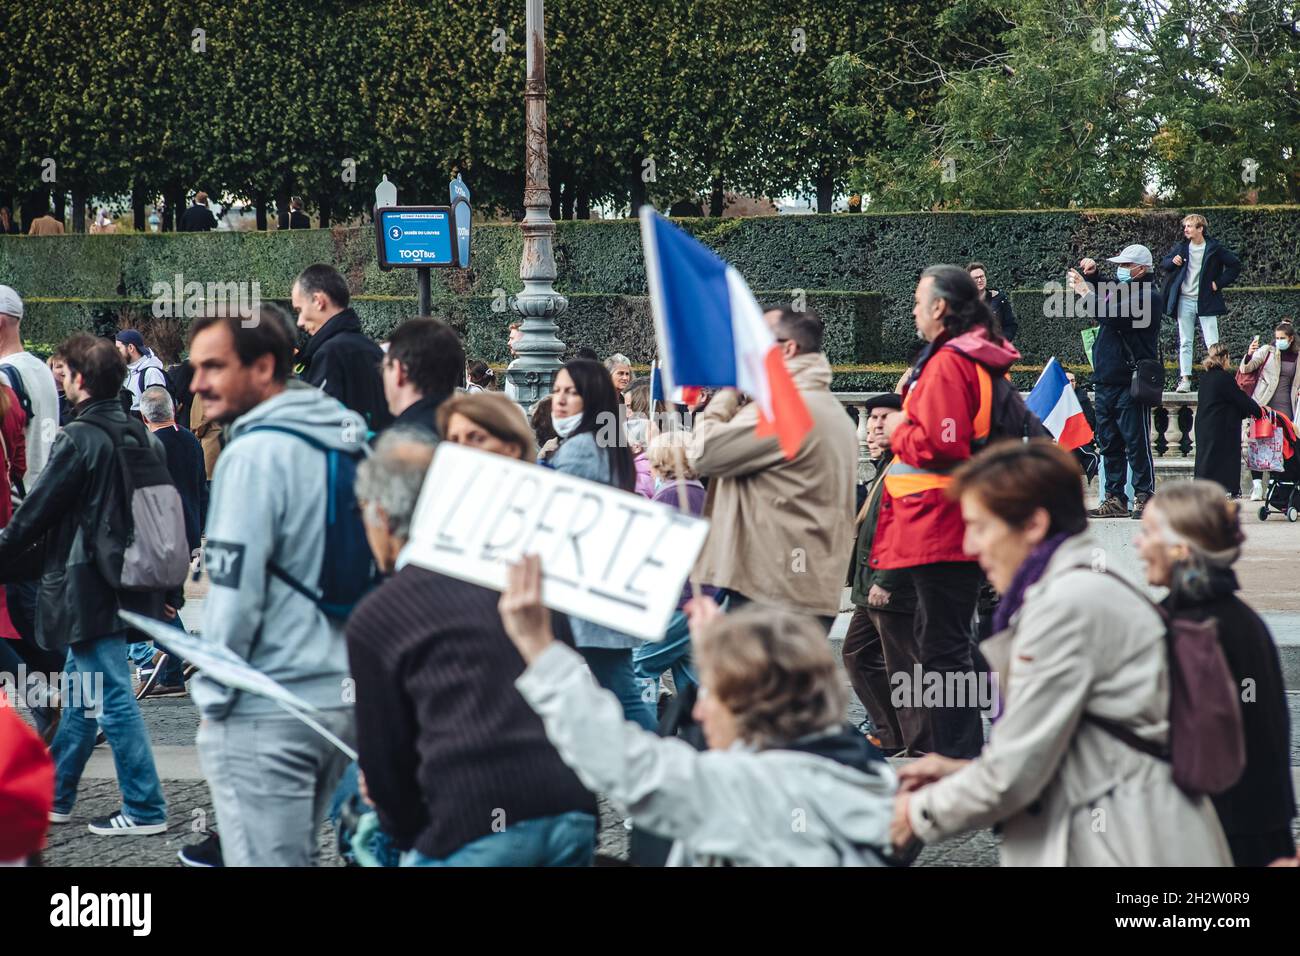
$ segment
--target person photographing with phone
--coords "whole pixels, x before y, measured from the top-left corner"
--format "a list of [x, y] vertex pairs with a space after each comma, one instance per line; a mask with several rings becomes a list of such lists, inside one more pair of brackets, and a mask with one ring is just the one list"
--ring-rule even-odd
[[[1300, 354], [1295, 328], [1290, 319], [1282, 319], [1275, 327], [1273, 343], [1261, 348], [1259, 335], [1254, 336], [1237, 370], [1243, 375], [1258, 374], [1251, 396], [1259, 406], [1270, 408], [1285, 415], [1292, 421], [1296, 420], [1297, 400], [1300, 395], [1300, 377], [1296, 376], [1297, 358]], [[1252, 501], [1263, 500], [1263, 473], [1252, 470]]]
[[1105, 481], [1104, 497], [1098, 507], [1089, 511], [1091, 517], [1104, 518], [1130, 517], [1130, 509], [1125, 487], [1130, 470], [1134, 497], [1131, 518], [1138, 519], [1154, 491], [1154, 467], [1150, 445], [1150, 411], [1163, 389], [1163, 370], [1159, 362], [1159, 325], [1162, 311], [1153, 273], [1151, 251], [1145, 246], [1133, 243], [1108, 260], [1116, 266], [1115, 280], [1103, 282], [1095, 259], [1085, 258], [1068, 273], [1070, 288], [1082, 298], [1081, 308], [1099, 322], [1092, 357], [1098, 447], [1104, 463]]

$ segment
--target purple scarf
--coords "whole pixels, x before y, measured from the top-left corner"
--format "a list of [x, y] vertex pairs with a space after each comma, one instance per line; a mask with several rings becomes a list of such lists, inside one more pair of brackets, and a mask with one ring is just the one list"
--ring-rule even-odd
[[1044, 540], [1030, 553], [1015, 574], [1006, 594], [1002, 596], [994, 612], [992, 627], [992, 633], [998, 633], [1007, 627], [1011, 618], [1020, 608], [1023, 602], [1025, 591], [1040, 579], [1054, 553], [1061, 544], [1072, 535], [1065, 531]]

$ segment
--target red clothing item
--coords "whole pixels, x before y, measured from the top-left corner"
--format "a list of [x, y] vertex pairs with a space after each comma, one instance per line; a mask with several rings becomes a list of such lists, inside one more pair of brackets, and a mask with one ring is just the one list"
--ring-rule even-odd
[[43, 847], [49, 824], [48, 816], [53, 804], [54, 770], [52, 759], [38, 735], [20, 719], [4, 694], [0, 692], [0, 861], [20, 860], [38, 851]]
[[[903, 391], [906, 420], [895, 429], [890, 440], [896, 461], [932, 473], [947, 473], [971, 457], [981, 393], [977, 363], [994, 376], [1003, 376], [1020, 355], [1009, 343], [991, 341], [982, 327], [949, 340], [938, 340], [920, 375]], [[943, 487], [933, 487], [909, 494], [893, 495], [885, 484], [869, 564], [874, 569], [894, 569], [941, 562], [973, 561], [963, 550], [964, 525], [958, 502], [948, 500]]]

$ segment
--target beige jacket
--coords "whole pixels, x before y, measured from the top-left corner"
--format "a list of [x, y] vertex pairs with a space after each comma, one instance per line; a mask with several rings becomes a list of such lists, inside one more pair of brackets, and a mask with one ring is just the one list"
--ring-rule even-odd
[[753, 402], [742, 407], [734, 390], [717, 394], [696, 420], [688, 455], [690, 465], [703, 476], [711, 477], [704, 513], [712, 525], [695, 569], [699, 581], [735, 590], [757, 602], [817, 615], [838, 614], [847, 565], [852, 549], [858, 445], [854, 424], [830, 390], [832, 371], [824, 354], [796, 355], [785, 363], [813, 419], [813, 428], [792, 460], [786, 461], [775, 437], [759, 438], [754, 434], [759, 410]]
[[62, 222], [50, 215], [36, 218], [31, 222], [28, 235], [35, 236], [60, 235], [65, 231]]
[[[1243, 360], [1239, 367], [1240, 372], [1247, 373], [1255, 371], [1263, 366], [1251, 397], [1262, 407], [1268, 405], [1274, 394], [1278, 385], [1281, 362], [1279, 352], [1274, 345], [1269, 344], [1259, 347], [1249, 361]], [[1291, 418], [1295, 422], [1300, 394], [1300, 365], [1292, 380], [1290, 392], [1290, 402]]]
[[1171, 765], [1132, 748], [1081, 717], [1085, 712], [1123, 723], [1145, 738], [1162, 742], [1167, 738], [1169, 690], [1163, 624], [1152, 606], [1119, 581], [1089, 568], [1106, 556], [1098, 541], [1085, 532], [1062, 543], [1006, 630], [981, 643], [981, 649], [998, 674], [1004, 707], [980, 756], [955, 773], [915, 793], [908, 808], [912, 828], [928, 844], [958, 833], [1002, 823], [1001, 859], [1007, 866], [1231, 866], [1230, 851], [1209, 797], [1189, 798], [1173, 783]]

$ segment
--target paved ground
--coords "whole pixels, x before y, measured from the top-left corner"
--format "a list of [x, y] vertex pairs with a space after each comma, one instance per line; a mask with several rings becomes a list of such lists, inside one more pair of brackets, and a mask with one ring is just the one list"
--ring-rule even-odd
[[[91, 818], [112, 812], [120, 806], [111, 754], [107, 747], [99, 747], [88, 765], [72, 823], [52, 827], [45, 863], [56, 866], [177, 866], [176, 851], [212, 823], [214, 816], [193, 747], [198, 718], [189, 698], [144, 701], [142, 707], [170, 808], [171, 830], [163, 836], [110, 838], [91, 836], [84, 824]], [[1294, 588], [1296, 555], [1300, 545], [1300, 527], [1274, 517], [1263, 523], [1247, 511], [1245, 521], [1248, 539], [1238, 567], [1245, 598], [1267, 618], [1282, 651], [1288, 681], [1292, 731], [1291, 763], [1300, 768], [1300, 589]], [[916, 866], [981, 866], [997, 864], [996, 841], [990, 832], [984, 830], [923, 851]], [[1116, 569], [1140, 581], [1140, 571], [1131, 542], [1136, 523], [1124, 519], [1093, 523], [1105, 560]], [[620, 811], [602, 798], [598, 854], [613, 858], [626, 858], [628, 837]], [[205, 584], [190, 585], [184, 617], [188, 626], [195, 627], [201, 619]], [[328, 823], [321, 833], [321, 865], [341, 865]], [[830, 636], [837, 658], [849, 615], [842, 614]], [[848, 718], [857, 724], [866, 714], [851, 690]]]

